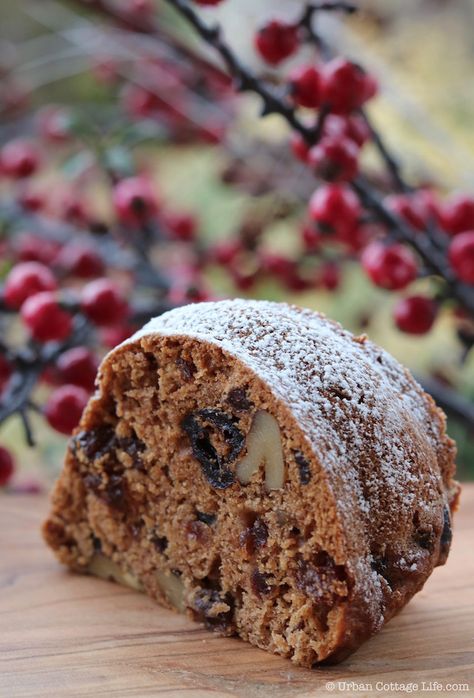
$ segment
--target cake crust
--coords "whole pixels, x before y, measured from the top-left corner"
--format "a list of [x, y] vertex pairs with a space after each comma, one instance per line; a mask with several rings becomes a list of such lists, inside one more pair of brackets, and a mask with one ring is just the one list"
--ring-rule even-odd
[[436, 565], [445, 563], [451, 539], [451, 517], [460, 491], [454, 477], [455, 445], [445, 432], [445, 417], [406, 369], [364, 336], [356, 337], [320, 314], [285, 304], [236, 300], [186, 306], [158, 317], [106, 357], [100, 369], [97, 393], [89, 404], [69, 447], [63, 472], [55, 488], [51, 513], [44, 526], [44, 535], [60, 560], [74, 569], [110, 577], [144, 590], [163, 605], [184, 610], [216, 631], [237, 635], [258, 646], [288, 657], [302, 665], [340, 661], [385, 624], [420, 589]]

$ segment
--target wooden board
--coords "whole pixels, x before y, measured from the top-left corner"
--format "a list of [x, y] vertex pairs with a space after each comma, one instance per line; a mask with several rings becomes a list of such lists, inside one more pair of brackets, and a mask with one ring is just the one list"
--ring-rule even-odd
[[[436, 684], [470, 684], [470, 691], [449, 692], [453, 695], [474, 695], [474, 556], [474, 486], [464, 487], [461, 509], [456, 518], [454, 544], [447, 566], [436, 570], [424, 589], [396, 619], [341, 666], [311, 671], [295, 667], [288, 661], [268, 654], [236, 639], [221, 639], [181, 616], [160, 608], [141, 594], [101, 580], [69, 573], [59, 566], [41, 540], [38, 529], [48, 504], [42, 497], [0, 496], [0, 698], [88, 696], [92, 697], [191, 696], [241, 696], [245, 698], [273, 698], [330, 695], [399, 695], [389, 682], [416, 683], [420, 693], [423, 681], [436, 689]], [[336, 682], [352, 682], [369, 685], [360, 691]]]

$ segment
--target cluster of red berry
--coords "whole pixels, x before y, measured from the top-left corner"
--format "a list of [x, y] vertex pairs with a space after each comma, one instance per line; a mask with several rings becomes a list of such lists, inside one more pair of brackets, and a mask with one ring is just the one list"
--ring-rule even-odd
[[[16, 218], [8, 234], [0, 242], [0, 253], [6, 272], [0, 292], [0, 313], [5, 327], [0, 347], [0, 421], [11, 414], [10, 406], [25, 389], [22, 408], [32, 408], [31, 392], [38, 381], [51, 387], [42, 411], [49, 425], [58, 432], [68, 435], [74, 429], [93, 390], [100, 355], [105, 348], [114, 346], [128, 337], [135, 329], [134, 312], [135, 287], [149, 295], [156, 291], [140, 278], [140, 265], [152, 263], [142, 259], [143, 250], [140, 246], [146, 236], [151, 234], [151, 244], [194, 244], [198, 230], [198, 220], [188, 212], [171, 209], [165, 206], [151, 180], [145, 174], [118, 179], [111, 189], [112, 224], [98, 223], [80, 189], [67, 192], [58, 205], [54, 193], [38, 189], [35, 174], [40, 182], [42, 172], [50, 163], [45, 154], [55, 144], [62, 147], [72, 139], [69, 127], [71, 116], [67, 110], [49, 106], [40, 112], [37, 122], [39, 138], [10, 140], [0, 150], [0, 176], [23, 213], [31, 216], [28, 230], [21, 229]], [[193, 278], [193, 268], [172, 274], [155, 298], [170, 306], [192, 300], [205, 300], [205, 295]], [[124, 250], [136, 258], [131, 268], [117, 266], [100, 244], [105, 238], [114, 244], [114, 254]], [[10, 481], [14, 470], [13, 458], [5, 448], [0, 447], [0, 487]], [[58, 223], [62, 234], [59, 238], [44, 236], [44, 227], [54, 229]], [[18, 341], [18, 318], [24, 329], [25, 340]], [[145, 310], [145, 319], [160, 310]]]
[[[32, 407], [31, 392], [36, 381], [49, 384], [51, 391], [42, 411], [49, 424], [60, 433], [71, 433], [93, 389], [99, 358], [103, 350], [129, 337], [137, 324], [167, 307], [212, 298], [206, 283], [206, 271], [215, 264], [223, 268], [239, 292], [250, 293], [261, 279], [273, 279], [292, 293], [318, 288], [334, 291], [340, 286], [343, 259], [357, 260], [374, 285], [390, 291], [402, 291], [419, 277], [441, 272], [428, 266], [420, 251], [423, 245], [413, 244], [367, 206], [356, 185], [361, 173], [361, 152], [375, 137], [363, 105], [378, 93], [376, 80], [355, 63], [339, 57], [298, 66], [282, 78], [285, 88], [279, 113], [295, 115], [293, 125], [300, 123], [291, 137], [291, 152], [320, 180], [301, 225], [296, 258], [279, 254], [261, 242], [265, 224], [243, 222], [236, 236], [207, 245], [199, 234], [199, 222], [192, 213], [168, 209], [144, 165], [121, 173], [109, 167], [110, 191], [110, 221], [98, 220], [81, 186], [46, 193], [38, 188], [35, 176], [51, 166], [50, 152], [71, 147], [74, 152], [82, 147], [75, 126], [76, 114], [69, 108], [51, 106], [41, 109], [36, 120], [36, 138], [10, 140], [0, 148], [0, 177], [21, 211], [48, 228], [50, 222], [61, 224], [61, 236], [45, 234], [14, 224], [0, 243], [0, 254], [6, 270], [0, 296], [0, 311], [6, 327], [22, 325], [29, 339], [19, 349], [0, 340], [0, 422], [8, 415], [12, 395], [24, 411]], [[204, 119], [196, 119], [196, 110], [188, 110], [190, 89], [209, 100], [226, 106], [218, 112], [228, 114], [229, 80], [199, 58], [190, 62], [145, 56], [133, 66], [133, 77], [127, 80], [109, 56], [94, 62], [93, 76], [115, 89], [121, 110], [133, 125], [142, 120], [159, 122], [173, 143], [194, 140], [210, 143], [222, 142], [224, 122], [206, 114]], [[436, 237], [437, 258], [443, 265], [436, 295], [411, 294], [396, 301], [394, 321], [403, 332], [419, 335], [430, 331], [441, 306], [455, 284], [474, 285], [474, 198], [459, 194], [443, 200], [432, 189], [402, 189], [402, 193], [381, 193], [381, 204], [389, 217], [407, 227], [414, 241]], [[256, 32], [254, 46], [260, 57], [271, 66], [278, 66], [309, 40], [307, 26], [273, 19]], [[129, 0], [124, 19], [146, 31], [155, 10], [149, 0]], [[0, 446], [0, 487], [10, 480], [14, 467], [11, 455]], [[223, 0], [193, 0], [197, 5], [215, 6]], [[245, 83], [258, 92], [260, 80], [247, 78]], [[167, 246], [179, 250], [155, 261]], [[123, 250], [133, 258], [123, 265], [118, 261]], [[187, 6], [184, 0], [172, 4]], [[211, 42], [218, 35], [210, 31]]]
[[[359, 255], [362, 267], [370, 279], [376, 286], [392, 291], [405, 290], [422, 273], [420, 262], [415, 252], [405, 244], [391, 239], [381, 225], [363, 223], [363, 210], [360, 201], [351, 188], [345, 184], [332, 184], [328, 183], [318, 188], [311, 199], [309, 206], [309, 216], [316, 226], [318, 241], [337, 242], [347, 246]], [[445, 263], [461, 281], [470, 285], [474, 284], [474, 198], [464, 195], [456, 195], [444, 201], [439, 200], [433, 191], [421, 190], [409, 194], [391, 195], [386, 198], [386, 205], [420, 235], [427, 235], [431, 224], [436, 225], [444, 241], [447, 257]], [[413, 295], [398, 300], [394, 309], [394, 319], [399, 329], [410, 334], [424, 334], [430, 330], [434, 322], [442, 300], [420, 295]]]
[[[338, 57], [320, 65], [304, 64], [291, 71], [288, 80], [290, 98], [296, 107], [319, 110], [319, 120], [316, 124], [314, 146], [305, 135], [297, 131], [292, 136], [291, 145], [294, 155], [308, 166], [325, 183], [316, 190], [309, 203], [309, 218], [313, 226], [303, 226], [303, 240], [308, 250], [313, 250], [324, 243], [338, 243], [359, 254], [362, 267], [375, 286], [394, 291], [403, 290], [420, 275], [420, 261], [410, 247], [389, 236], [382, 223], [364, 223], [364, 206], [349, 184], [358, 175], [361, 149], [373, 136], [360, 107], [377, 94], [377, 81], [353, 62]], [[458, 195], [442, 202], [433, 190], [421, 189], [409, 193], [393, 194], [385, 197], [384, 205], [419, 235], [429, 235], [431, 228], [435, 227], [442, 242], [446, 265], [461, 282], [474, 285], [474, 197]], [[255, 45], [262, 59], [275, 66], [296, 53], [302, 41], [300, 25], [273, 19], [256, 33]], [[432, 328], [441, 300], [421, 295], [413, 295], [398, 301], [393, 312], [398, 329], [413, 334], [424, 334]]]

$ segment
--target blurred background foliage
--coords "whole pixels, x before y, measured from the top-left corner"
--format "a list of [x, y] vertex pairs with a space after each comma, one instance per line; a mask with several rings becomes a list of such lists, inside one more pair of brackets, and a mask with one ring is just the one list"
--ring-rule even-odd
[[[332, 15], [323, 19], [323, 30], [343, 53], [370, 67], [382, 84], [381, 94], [371, 105], [371, 112], [409, 177], [439, 186], [447, 192], [458, 189], [474, 192], [474, 32], [474, 3], [470, 0], [372, 0], [358, 3], [362, 12], [344, 22]], [[276, 220], [264, 232], [269, 249], [292, 254], [301, 241], [294, 231], [300, 225], [305, 195], [313, 190], [311, 181], [300, 183], [306, 176], [282, 148], [269, 161], [266, 149], [255, 158], [255, 141], [263, 141], [278, 149], [288, 136], [286, 126], [276, 117], [259, 120], [256, 98], [239, 96], [238, 114], [227, 141], [227, 148], [210, 148], [206, 145], [173, 145], [156, 139], [143, 147], [143, 158], [152, 164], [158, 187], [169, 202], [198, 213], [202, 235], [208, 239], [225, 239], [239, 228], [243, 219], [252, 220], [279, 206], [290, 206], [291, 214]], [[116, 87], [96, 80], [91, 69], [101, 57], [106, 60], [120, 48], [109, 31], [104, 35], [99, 20], [79, 9], [74, 2], [23, 0], [19, 3], [0, 3], [0, 65], [9, 65], [8, 87], [13, 75], [16, 87], [27, 96], [31, 109], [50, 103], [77, 106], [90, 121], [116, 101]], [[462, 350], [447, 317], [441, 317], [432, 332], [420, 338], [402, 334], [393, 327], [390, 309], [394, 301], [393, 295], [374, 288], [363, 275], [356, 262], [348, 268], [338, 291], [312, 290], [293, 295], [267, 280], [237, 295], [288, 300], [323, 311], [355, 332], [366, 332], [421, 377], [438, 376], [474, 403], [474, 350], [463, 363], [459, 360]], [[207, 14], [221, 20], [231, 43], [248, 64], [264, 72], [251, 46], [253, 28], [276, 9], [270, 0], [227, 2]], [[2, 428], [2, 439], [15, 451], [19, 461], [44, 480], [44, 463], [48, 465], [46, 480], [59, 469], [65, 439], [51, 433], [39, 440], [39, 449], [25, 449], [19, 424], [12, 419]], [[257, 178], [272, 178], [271, 191], [258, 193], [227, 185], [221, 176], [236, 159], [255, 169]], [[474, 478], [474, 440], [469, 428], [454, 419], [449, 422], [449, 433], [458, 440], [461, 478]], [[74, 178], [82, 165], [80, 157], [56, 163], [43, 175], [48, 185]], [[217, 294], [235, 295], [235, 289], [221, 268], [208, 271], [210, 284]], [[107, 196], [95, 187], [89, 194], [93, 206], [105, 217], [109, 216]], [[278, 16], [292, 16], [301, 4], [295, 0], [278, 2]], [[2, 116], [1, 129], [18, 133], [18, 119]], [[177, 21], [157, 0], [156, 4], [165, 26]], [[191, 46], [199, 45], [179, 23], [176, 29]], [[46, 430], [40, 418], [35, 418], [37, 430]], [[22, 117], [24, 130], [28, 131], [28, 117]], [[117, 147], [116, 158], [127, 156]], [[370, 168], [372, 155], [369, 150], [366, 161]], [[250, 150], [254, 156], [246, 162]]]

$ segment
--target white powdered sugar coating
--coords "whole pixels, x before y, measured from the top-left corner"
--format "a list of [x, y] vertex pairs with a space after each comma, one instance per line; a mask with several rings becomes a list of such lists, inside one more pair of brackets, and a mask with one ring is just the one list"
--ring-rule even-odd
[[[374, 601], [380, 594], [380, 582], [370, 567], [370, 554], [363, 552], [357, 540], [371, 538], [371, 527], [386, 528], [387, 539], [394, 536], [393, 520], [411, 525], [414, 509], [430, 506], [423, 503], [439, 501], [441, 486], [438, 457], [442, 437], [439, 424], [434, 423], [430, 401], [408, 372], [387, 353], [364, 338], [357, 338], [320, 314], [285, 304], [240, 299], [183, 306], [152, 320], [126, 343], [135, 342], [146, 335], [186, 336], [214, 344], [241, 361], [266, 383], [275, 396], [285, 403], [291, 411], [328, 477], [348, 537], [361, 554], [355, 563], [366, 580], [365, 595], [369, 606], [381, 608]], [[422, 501], [417, 501], [420, 488], [425, 492]]]
[[[418, 436], [425, 448], [431, 444], [435, 461], [439, 435], [426, 428], [432, 421], [421, 389], [402, 366], [387, 353], [364, 338], [356, 338], [338, 324], [312, 311], [281, 303], [235, 299], [227, 301], [194, 304], [178, 308], [152, 320], [131, 338], [128, 343], [150, 334], [187, 336], [215, 344], [243, 362], [268, 384], [273, 393], [288, 405], [326, 470], [340, 471], [344, 463], [360, 464], [361, 458], [369, 448], [381, 465], [376, 481], [364, 480], [365, 496], [358, 491], [358, 505], [369, 514], [372, 501], [371, 493], [380, 487], [380, 477], [391, 492], [397, 507], [411, 506], [413, 485], [419, 482], [420, 473], [413, 466], [413, 438]], [[355, 471], [350, 477], [352, 487], [358, 487], [358, 477]]]

